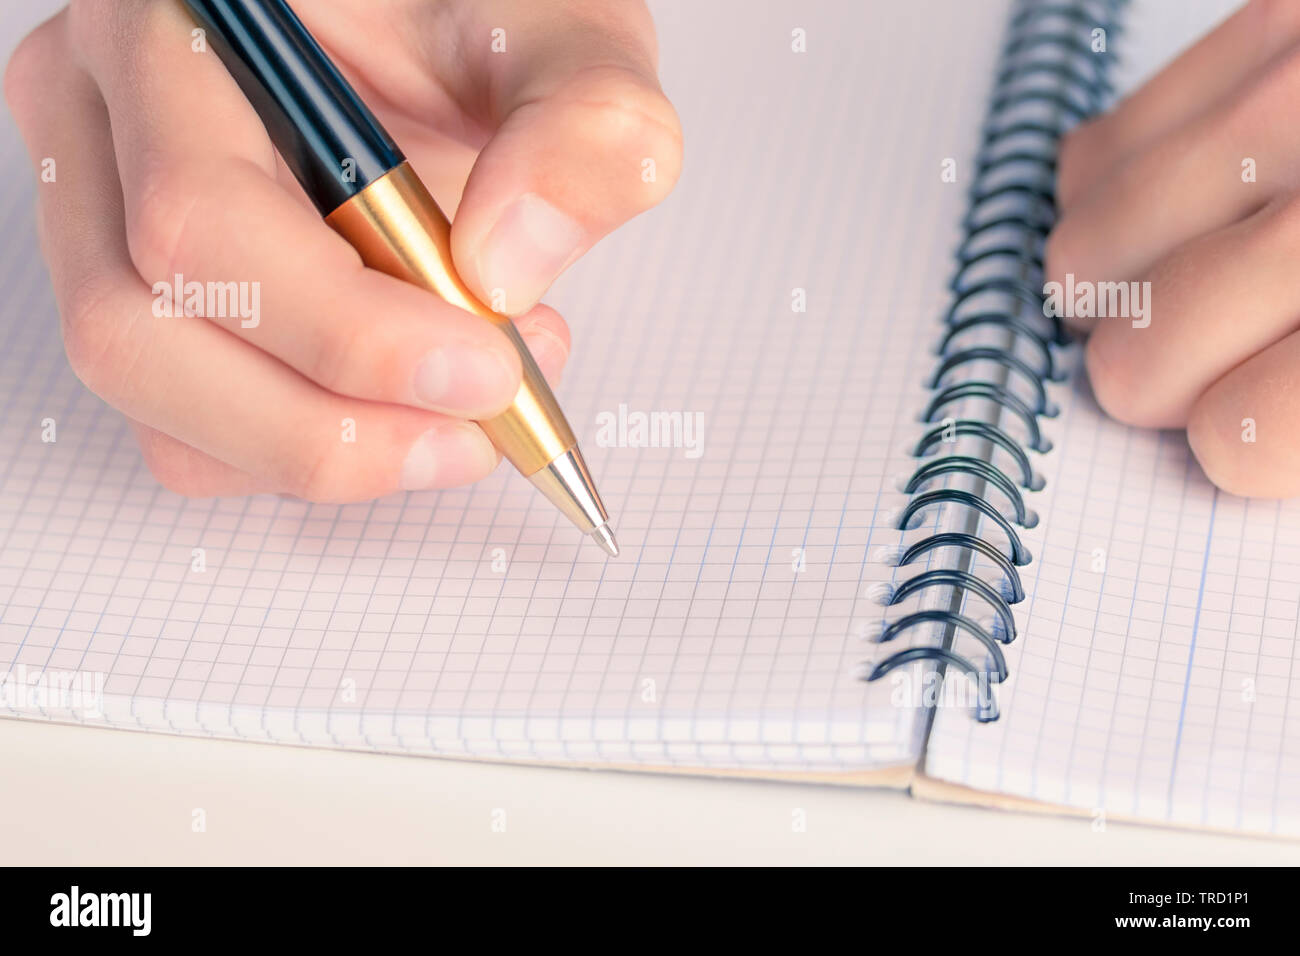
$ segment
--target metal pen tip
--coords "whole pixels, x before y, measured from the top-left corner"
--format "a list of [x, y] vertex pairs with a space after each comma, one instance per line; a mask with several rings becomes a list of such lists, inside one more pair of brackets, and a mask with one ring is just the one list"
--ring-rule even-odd
[[617, 557], [619, 553], [619, 549], [611, 530], [608, 524], [603, 524], [596, 527], [590, 534], [611, 557]]

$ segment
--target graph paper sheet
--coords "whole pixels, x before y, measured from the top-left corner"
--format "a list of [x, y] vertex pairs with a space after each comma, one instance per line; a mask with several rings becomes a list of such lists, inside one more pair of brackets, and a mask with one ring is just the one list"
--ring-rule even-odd
[[[946, 267], [965, 197], [939, 176], [943, 158], [970, 156], [1005, 17], [1005, 4], [890, 3], [887, 31], [867, 4], [659, 4], [664, 83], [682, 111], [689, 162], [672, 200], [606, 241], [560, 282], [550, 299], [573, 325], [575, 348], [560, 395], [615, 519], [624, 556], [611, 562], [556, 515], [525, 481], [505, 469], [474, 487], [330, 508], [274, 496], [188, 501], [161, 489], [145, 469], [122, 418], [77, 384], [62, 356], [54, 308], [32, 239], [31, 188], [5, 187], [2, 354], [0, 365], [0, 670], [103, 675], [101, 714], [9, 701], [5, 713], [143, 729], [331, 746], [516, 759], [843, 772], [914, 763], [920, 752], [924, 712], [890, 705], [890, 688], [858, 679], [883, 611], [867, 594], [895, 571], [875, 558], [927, 532], [894, 530], [906, 444], [916, 440]], [[596, 416], [621, 409], [702, 415], [701, 449], [601, 447]], [[27, 164], [10, 124], [0, 145], [7, 169]], [[933, 22], [950, 22], [951, 49], [936, 57]], [[806, 30], [808, 53], [791, 49], [793, 27]], [[932, 642], [939, 636], [917, 627], [909, 639]]]
[[[1063, 411], [1048, 427], [1056, 449], [1033, 460], [1048, 482], [1032, 503], [1043, 520], [1024, 535], [1035, 561], [1022, 570], [1028, 598], [1016, 608], [1022, 636], [1006, 649], [1011, 678], [997, 689], [1003, 717], [994, 725], [976, 726], [965, 712], [939, 708], [927, 748], [926, 777], [993, 795], [1072, 807], [1099, 820], [1133, 818], [1187, 825], [1300, 835], [1300, 502], [1246, 501], [1219, 492], [1204, 478], [1181, 433], [1136, 430], [1106, 420], [1077, 375], [1073, 386], [1056, 386], [1052, 397]], [[1125, 39], [1125, 60], [1147, 73], [1235, 6], [1231, 2], [1180, 4], [1178, 17], [1170, 18], [1167, 4], [1135, 4]], [[924, 785], [917, 789], [966, 800], [978, 797]]]

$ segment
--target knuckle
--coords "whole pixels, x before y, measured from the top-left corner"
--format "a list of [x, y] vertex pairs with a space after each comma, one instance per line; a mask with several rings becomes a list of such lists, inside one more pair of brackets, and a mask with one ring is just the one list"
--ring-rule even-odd
[[1289, 383], [1289, 372], [1258, 357], [1209, 387], [1193, 404], [1187, 421], [1187, 440], [1206, 477], [1221, 490], [1242, 497], [1290, 498], [1300, 494], [1300, 455], [1281, 423], [1285, 421], [1293, 396]]
[[1230, 459], [1220, 457], [1211, 459], [1201, 455], [1197, 455], [1198, 462], [1207, 479], [1215, 486], [1226, 493], [1240, 497], [1272, 497], [1256, 487], [1257, 482], [1248, 473], [1243, 474], [1232, 465]]
[[1251, 497], [1253, 490], [1248, 479], [1243, 481], [1241, 475], [1237, 473], [1230, 459], [1218, 453], [1197, 449], [1193, 446], [1195, 457], [1207, 479], [1218, 488], [1227, 493], [1244, 497]]
[[151, 280], [168, 277], [179, 268], [187, 233], [200, 197], [187, 170], [179, 170], [167, 164], [146, 161], [138, 193], [128, 205], [126, 216], [128, 246], [132, 259], [144, 278]]
[[117, 376], [116, 370], [123, 364], [124, 322], [119, 322], [111, 313], [112, 289], [107, 280], [93, 278], [82, 283], [65, 296], [61, 311], [62, 319], [61, 327], [65, 352], [73, 372], [91, 391], [102, 395]]
[[1226, 424], [1218, 420], [1223, 417], [1217, 403], [1208, 395], [1203, 397], [1194, 405], [1187, 427], [1188, 442], [1198, 463], [1208, 479], [1217, 487], [1231, 494], [1249, 496], [1259, 493], [1252, 476], [1258, 470], [1241, 467], [1241, 453], [1233, 454], [1224, 440], [1223, 429]]
[[137, 441], [145, 464], [152, 477], [167, 490], [180, 495], [189, 497], [195, 495], [195, 480], [192, 457], [183, 446], [173, 441], [164, 441], [159, 433], [151, 429], [137, 429]]
[[337, 477], [340, 471], [335, 465], [335, 441], [331, 441], [328, 437], [320, 440], [307, 440], [301, 447], [294, 461], [290, 463], [288, 478], [286, 483], [288, 492], [294, 496], [313, 503], [333, 503], [345, 500], [345, 495]]
[[1072, 203], [1084, 189], [1093, 158], [1100, 147], [1104, 120], [1099, 118], [1084, 123], [1071, 130], [1062, 140], [1058, 154], [1057, 169], [1057, 190], [1058, 198], [1062, 204]]
[[658, 186], [655, 192], [666, 194], [679, 178], [684, 152], [684, 137], [680, 121], [672, 105], [660, 91], [640, 76], [623, 68], [601, 67], [588, 70], [576, 82], [570, 94], [572, 103], [591, 114], [592, 125], [586, 128], [597, 130], [607, 148], [633, 156], [640, 162], [647, 158], [655, 160], [656, 175], [648, 185]]
[[11, 56], [6, 65], [3, 77], [3, 92], [5, 101], [11, 112], [17, 117], [25, 114], [29, 96], [32, 90], [31, 75], [35, 67], [37, 55], [31, 34], [30, 35], [22, 40]]
[[[1106, 281], [1115, 269], [1105, 240], [1108, 230], [1098, 224], [1098, 216], [1085, 209], [1065, 214], [1047, 237], [1043, 247], [1044, 282], [1065, 283], [1072, 274], [1076, 280]], [[1082, 329], [1092, 325], [1092, 319], [1075, 315], [1066, 317], [1066, 323]]]
[[[303, 370], [306, 375], [323, 388], [336, 393], [352, 393], [354, 369], [359, 366], [373, 368], [373, 364], [358, 361], [357, 357], [362, 345], [369, 341], [370, 335], [363, 340], [364, 323], [348, 321], [330, 324], [327, 329], [324, 325], [315, 337], [315, 347]], [[393, 379], [381, 375], [380, 381], [388, 381]]]
[[1126, 365], [1112, 361], [1106, 346], [1106, 336], [1100, 331], [1092, 335], [1085, 352], [1085, 363], [1094, 396], [1098, 404], [1107, 415], [1122, 423], [1140, 427], [1149, 427], [1154, 420], [1148, 397], [1139, 377], [1131, 374]]
[[1043, 252], [1044, 274], [1048, 280], [1062, 281], [1067, 272], [1082, 273], [1081, 264], [1081, 240], [1087, 233], [1076, 226], [1078, 220], [1067, 215], [1058, 222], [1046, 240]]
[[40, 25], [22, 39], [9, 58], [3, 74], [3, 94], [7, 104], [16, 117], [27, 114], [33, 103], [33, 94], [37, 91], [55, 53], [59, 20], [55, 18]]

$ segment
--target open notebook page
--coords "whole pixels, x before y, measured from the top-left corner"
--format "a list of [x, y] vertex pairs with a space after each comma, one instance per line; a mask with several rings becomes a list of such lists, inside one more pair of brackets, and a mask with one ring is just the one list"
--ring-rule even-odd
[[[1181, 433], [1131, 429], [1104, 418], [1078, 374], [1072, 384], [1052, 391], [1062, 414], [1044, 423], [1057, 448], [1033, 461], [1047, 483], [1032, 503], [1043, 520], [1023, 536], [1035, 559], [1023, 571], [1027, 600], [1015, 608], [1022, 634], [1006, 651], [1012, 678], [997, 691], [1003, 717], [995, 724], [976, 726], [963, 711], [939, 708], [927, 750], [926, 776], [993, 794], [1072, 807], [1096, 817], [1137, 818], [1192, 825], [1300, 835], [1300, 705], [1297, 701], [1297, 616], [1300, 594], [1300, 501], [1248, 501], [1216, 491], [1199, 469]], [[1236, 6], [1218, 2], [1134, 4], [1121, 46], [1130, 87]]]
[[[926, 715], [889, 704], [890, 687], [856, 679], [875, 649], [860, 637], [882, 610], [864, 594], [894, 573], [871, 557], [906, 538], [891, 526], [907, 464], [899, 450], [916, 437], [950, 249], [964, 202], [961, 188], [939, 181], [943, 158], [970, 156], [1005, 19], [1005, 4], [733, 2], [657, 4], [665, 87], [677, 97], [687, 135], [687, 169], [671, 201], [604, 242], [559, 283], [550, 299], [571, 321], [576, 349], [559, 393], [614, 517], [624, 556], [609, 562], [506, 468], [475, 487], [334, 507], [277, 497], [187, 501], [160, 488], [144, 467], [122, 419], [76, 383], [61, 354], [55, 312], [31, 234], [31, 190], [12, 177], [3, 198], [5, 303], [0, 366], [0, 670], [104, 675], [102, 703], [93, 710], [0, 701], [9, 713], [132, 728], [333, 746], [503, 758], [840, 772], [914, 763]], [[601, 417], [669, 412], [701, 421], [675, 448], [622, 447], [599, 441]], [[11, 125], [0, 144], [8, 168], [26, 164]], [[898, 640], [934, 641], [934, 631], [919, 627]], [[65, 176], [93, 157], [62, 157]]]

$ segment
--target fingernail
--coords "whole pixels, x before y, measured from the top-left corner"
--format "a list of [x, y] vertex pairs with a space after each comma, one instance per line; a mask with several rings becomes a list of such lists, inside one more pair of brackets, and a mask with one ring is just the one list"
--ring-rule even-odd
[[480, 282], [492, 301], [504, 293], [504, 301], [499, 310], [513, 315], [524, 312], [538, 301], [562, 270], [579, 252], [585, 237], [584, 231], [578, 223], [536, 194], [528, 193], [515, 200], [495, 223], [479, 251], [476, 263]]
[[450, 422], [421, 434], [405, 457], [399, 486], [404, 490], [418, 490], [455, 486], [478, 480], [495, 469], [497, 462], [496, 453], [486, 436], [477, 426], [467, 422]]
[[549, 383], [553, 386], [558, 384], [568, 356], [568, 351], [562, 340], [544, 329], [534, 329], [521, 335], [534, 359]]
[[452, 344], [432, 350], [417, 364], [413, 385], [414, 393], [420, 402], [440, 410], [455, 412], [474, 412], [501, 408], [508, 404], [518, 386], [517, 372], [505, 353], [484, 346], [465, 344]]

